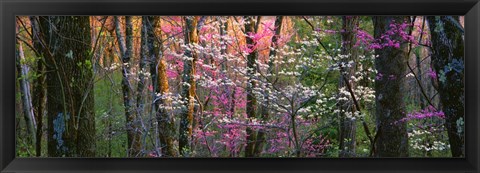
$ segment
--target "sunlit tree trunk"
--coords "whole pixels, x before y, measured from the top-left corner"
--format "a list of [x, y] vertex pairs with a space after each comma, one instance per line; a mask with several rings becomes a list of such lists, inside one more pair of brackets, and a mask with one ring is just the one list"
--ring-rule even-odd
[[429, 16], [427, 18], [431, 34], [432, 48], [432, 61], [433, 67], [438, 76], [437, 80], [438, 84], [438, 90], [440, 97], [440, 101], [443, 106], [442, 109], [445, 114], [446, 120], [445, 125], [447, 129], [452, 157], [461, 157], [465, 156], [464, 137], [464, 116], [465, 112], [464, 107], [465, 103], [464, 80], [464, 49], [463, 28], [460, 23], [458, 16]]
[[[398, 121], [406, 117], [406, 112], [404, 98], [404, 92], [402, 87], [405, 73], [406, 71], [406, 62], [408, 59], [408, 43], [402, 42], [399, 48], [391, 47], [385, 47], [375, 50], [375, 54], [379, 56], [375, 60], [375, 66], [378, 72], [377, 76], [375, 80], [376, 110], [375, 114], [376, 116], [377, 135], [375, 156], [380, 157], [404, 157], [408, 156], [408, 140], [406, 122]], [[379, 16], [377, 17], [373, 17], [374, 29], [374, 35], [375, 39], [379, 39], [383, 35], [390, 29], [390, 24], [399, 24], [407, 20], [409, 24], [409, 17], [399, 17]], [[393, 37], [390, 39], [399, 40], [402, 38], [397, 36], [391, 36]]]
[[[357, 110], [351, 99], [346, 101], [339, 101], [338, 105], [340, 118], [339, 148], [339, 157], [354, 157], [356, 149], [356, 127], [355, 120], [350, 118], [346, 117], [345, 113], [348, 112], [352, 113], [352, 116]], [[349, 55], [347, 59], [341, 60], [345, 63], [348, 63], [349, 61], [353, 61], [357, 63], [357, 51], [354, 47], [355, 44], [356, 30], [359, 24], [359, 16], [342, 16], [342, 30], [341, 34], [342, 42], [341, 55]], [[350, 80], [350, 76], [354, 75], [355, 71], [355, 65], [345, 69], [346, 75], [340, 75], [339, 84], [339, 88], [346, 87], [346, 80], [348, 81], [351, 88], [355, 87], [354, 81]], [[344, 77], [348, 77], [348, 79], [341, 79]]]
[[150, 64], [150, 68], [152, 76], [152, 83], [154, 87], [155, 92], [154, 101], [154, 108], [158, 125], [158, 136], [160, 144], [159, 146], [161, 149], [161, 155], [168, 157], [174, 157], [178, 155], [174, 145], [175, 127], [173, 116], [167, 112], [166, 106], [170, 105], [169, 101], [166, 97], [169, 92], [169, 86], [167, 74], [167, 65], [165, 59], [161, 54], [163, 51], [163, 45], [159, 42], [162, 41], [162, 35], [160, 34], [157, 35], [155, 32], [157, 26], [160, 22], [160, 17], [156, 16], [148, 16], [147, 19], [147, 45], [149, 53], [148, 54], [149, 58], [153, 63]]
[[52, 157], [66, 156], [71, 157], [95, 157], [95, 124], [93, 82], [93, 68], [92, 63], [90, 25], [88, 16], [51, 16], [49, 17], [41, 16], [40, 21], [42, 40], [48, 48], [42, 50], [47, 66], [47, 79], [48, 140], [48, 155]]
[[127, 138], [127, 156], [132, 157], [137, 156], [141, 151], [141, 132], [138, 126], [138, 122], [133, 99], [132, 90], [132, 86], [130, 82], [130, 70], [131, 66], [130, 62], [133, 52], [133, 35], [132, 16], [125, 16], [125, 38], [121, 33], [119, 17], [115, 15], [116, 34], [119, 45], [122, 55], [122, 86], [123, 96], [125, 111], [126, 120]]
[[185, 50], [184, 57], [185, 55], [182, 83], [181, 95], [185, 103], [184, 104], [181, 111], [181, 115], [179, 135], [179, 152], [184, 156], [189, 156], [191, 148], [192, 128], [193, 122], [194, 104], [196, 92], [196, 84], [194, 76], [196, 72], [196, 68], [195, 67], [197, 59], [197, 55], [195, 51], [193, 45], [198, 43], [197, 21], [196, 17], [192, 16], [185, 16], [184, 19], [185, 24], [184, 33], [185, 44], [189, 47]]

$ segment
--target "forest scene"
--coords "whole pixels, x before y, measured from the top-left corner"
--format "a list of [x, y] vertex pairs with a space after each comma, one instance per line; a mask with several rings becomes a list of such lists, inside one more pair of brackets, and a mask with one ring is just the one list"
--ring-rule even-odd
[[465, 157], [464, 28], [464, 16], [16, 16], [16, 108], [16, 152], [18, 157], [143, 157], [156, 158], [189, 157], [298, 157], [342, 158], [353, 157]]

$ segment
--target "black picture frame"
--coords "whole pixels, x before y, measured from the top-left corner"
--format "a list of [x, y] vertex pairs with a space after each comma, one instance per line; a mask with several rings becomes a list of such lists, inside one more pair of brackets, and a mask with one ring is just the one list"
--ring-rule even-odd
[[[0, 53], [0, 173], [21, 172], [176, 172], [332, 172], [467, 172], [475, 173], [479, 171], [480, 164], [479, 141], [480, 137], [479, 128], [479, 89], [480, 45], [480, 4], [478, 0], [201, 0], [67, 0], [0, 0], [0, 13], [1, 23], [0, 38], [1, 42]], [[15, 19], [16, 15], [465, 15], [465, 56], [466, 83], [465, 87], [466, 115], [466, 158], [319, 158], [175, 158], [22, 158], [15, 158], [15, 109], [15, 74], [14, 58], [15, 48]]]

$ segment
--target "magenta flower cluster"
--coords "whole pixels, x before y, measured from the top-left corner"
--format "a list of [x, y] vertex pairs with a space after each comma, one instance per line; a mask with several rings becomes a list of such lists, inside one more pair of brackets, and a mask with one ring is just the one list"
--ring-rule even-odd
[[401, 43], [406, 42], [410, 42], [417, 45], [417, 42], [413, 35], [408, 33], [408, 28], [413, 25], [405, 21], [402, 23], [396, 23], [393, 19], [390, 25], [389, 24], [389, 29], [377, 39], [376, 39], [371, 35], [367, 32], [357, 28], [356, 30], [357, 36], [356, 34], [357, 40], [355, 47], [363, 45], [364, 48], [368, 50], [387, 48], [387, 47], [396, 48], [400, 48]]
[[431, 68], [430, 68], [427, 74], [428, 74], [428, 76], [432, 79], [437, 79], [437, 73]]
[[398, 48], [400, 48], [400, 44], [403, 42], [410, 42], [414, 43], [417, 41], [413, 38], [415, 37], [411, 35], [407, 32], [408, 27], [409, 27], [413, 26], [405, 21], [403, 23], [397, 24], [393, 19], [392, 22], [389, 26], [389, 30], [382, 34], [379, 39], [376, 40], [370, 45], [370, 49], [379, 49], [387, 47]]
[[443, 111], [438, 111], [432, 106], [428, 106], [428, 107], [424, 109], [417, 112], [413, 112], [408, 114], [407, 117], [402, 119], [401, 121], [406, 121], [414, 119], [421, 119], [432, 118], [437, 117], [435, 118], [445, 119], [445, 115]]

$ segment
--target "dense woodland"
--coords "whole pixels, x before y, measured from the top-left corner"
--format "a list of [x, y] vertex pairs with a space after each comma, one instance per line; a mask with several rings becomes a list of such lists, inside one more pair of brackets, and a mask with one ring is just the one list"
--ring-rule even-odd
[[21, 157], [464, 157], [464, 33], [462, 16], [18, 16], [16, 22], [16, 137], [17, 155]]

